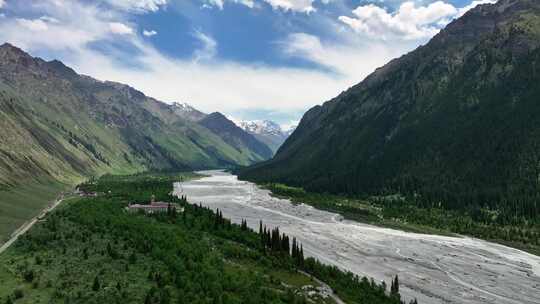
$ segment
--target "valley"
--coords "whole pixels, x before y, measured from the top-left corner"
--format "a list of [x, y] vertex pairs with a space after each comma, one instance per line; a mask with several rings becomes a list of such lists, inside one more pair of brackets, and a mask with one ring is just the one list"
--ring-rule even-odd
[[[274, 246], [276, 241], [281, 244], [288, 239], [284, 233], [272, 234], [272, 245], [262, 241], [263, 235], [242, 224], [231, 223], [222, 213], [187, 201], [183, 195], [171, 196], [174, 183], [197, 179], [200, 175], [189, 173], [147, 173], [143, 174], [118, 176], [108, 175], [79, 186], [83, 192], [97, 194], [85, 197], [70, 197], [52, 211], [40, 218], [30, 230], [23, 235], [0, 255], [0, 300], [4, 303], [161, 303], [273, 303], [313, 303], [317, 304], [362, 303], [400, 304], [398, 292], [390, 294], [382, 285], [323, 264], [302, 255], [292, 255], [287, 247]], [[150, 213], [125, 211], [132, 202], [147, 203], [151, 198], [169, 203], [166, 212]]]
[[256, 229], [261, 218], [269, 226], [279, 226], [282, 231], [297, 238], [303, 244], [306, 255], [315, 257], [326, 263], [351, 271], [359, 275], [373, 277], [377, 281], [385, 280], [388, 284], [394, 273], [398, 274], [401, 281], [400, 291], [405, 299], [417, 298], [420, 303], [505, 303], [538, 303], [540, 291], [540, 257], [519, 250], [473, 238], [463, 237], [453, 237], [406, 232], [349, 221], [334, 213], [319, 210], [304, 204], [292, 204], [289, 200], [272, 197], [269, 191], [260, 188], [250, 182], [240, 181], [234, 176], [220, 171], [201, 172], [210, 176], [202, 179], [176, 184], [176, 194], [187, 196], [189, 200], [220, 211], [235, 222], [246, 219], [249, 226]]
[[246, 166], [270, 158], [273, 154], [270, 148], [220, 114], [207, 115], [186, 104], [176, 103], [168, 104], [152, 98], [125, 84], [98, 80], [78, 73], [58, 60], [47, 61], [32, 56], [16, 46], [6, 43], [0, 46], [0, 214], [0, 244], [15, 230], [37, 214], [62, 191], [72, 188], [83, 181], [109, 173], [120, 174], [129, 174], [151, 170], [170, 171]]
[[264, 0], [33, 1], [0, 0], [0, 215], [0, 304], [99, 304], [103, 303], [188, 304], [540, 304], [540, 0], [428, 0], [424, 1]]

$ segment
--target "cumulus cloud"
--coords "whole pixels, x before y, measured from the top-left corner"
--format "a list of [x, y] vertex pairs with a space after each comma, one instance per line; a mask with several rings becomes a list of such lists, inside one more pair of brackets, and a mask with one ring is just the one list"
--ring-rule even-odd
[[416, 7], [414, 2], [404, 2], [395, 13], [388, 12], [387, 9], [371, 4], [357, 7], [352, 13], [355, 17], [340, 16], [339, 20], [350, 27], [356, 32], [383, 39], [392, 39], [396, 38], [411, 39], [420, 39], [433, 36], [440, 29], [435, 25], [455, 15], [459, 12], [453, 5], [438, 1], [425, 6]]
[[112, 33], [122, 35], [130, 35], [134, 33], [133, 29], [130, 27], [122, 23], [118, 22], [112, 22], [110, 23], [109, 24], [109, 28]]
[[492, 3], [497, 2], [494, 0], [477, 0], [465, 7], [461, 8], [457, 8], [450, 4], [442, 1], [437, 1], [425, 6], [416, 6], [415, 2], [409, 1], [402, 3], [398, 9], [392, 13], [385, 8], [372, 4], [357, 7], [352, 13], [353, 17], [345, 16], [340, 16], [339, 20], [350, 27], [354, 31], [368, 36], [374, 38], [378, 38], [384, 40], [394, 39], [417, 40], [431, 37], [437, 33], [447, 24], [453, 19], [461, 16], [467, 11], [475, 7], [480, 4]]
[[456, 17], [460, 17], [462, 16], [468, 11], [474, 8], [479, 5], [488, 4], [493, 4], [497, 2], [497, 0], [475, 0], [470, 4], [464, 7], [459, 9], [458, 14]]
[[147, 37], [149, 37], [157, 35], [157, 31], [153, 30], [143, 30], [143, 35]]

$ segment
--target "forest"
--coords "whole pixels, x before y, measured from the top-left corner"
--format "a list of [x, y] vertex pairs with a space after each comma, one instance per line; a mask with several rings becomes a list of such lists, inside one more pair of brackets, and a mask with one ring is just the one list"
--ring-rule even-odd
[[540, 78], [540, 17], [539, 1], [497, 1], [495, 5], [479, 7], [451, 23], [428, 43], [380, 68], [361, 82], [320, 106], [316, 106], [306, 113], [298, 128], [272, 160], [239, 171], [240, 178], [261, 183], [278, 183], [302, 188], [306, 191], [372, 201], [384, 210], [385, 217], [500, 241], [520, 246], [537, 246], [540, 229], [540, 128]]
[[262, 185], [278, 197], [288, 198], [297, 203], [305, 203], [321, 209], [342, 214], [345, 218], [371, 224], [413, 232], [448, 235], [456, 234], [472, 236], [496, 242], [524, 250], [540, 256], [540, 222], [536, 219], [508, 222], [505, 214], [497, 210], [486, 208], [474, 207], [464, 210], [454, 210], [445, 208], [441, 206], [423, 206], [413, 197], [395, 195], [377, 196], [350, 196], [311, 192], [299, 188], [277, 183], [267, 183]]
[[[191, 204], [183, 197], [171, 196], [172, 182], [196, 177], [192, 174], [161, 173], [124, 176], [107, 175], [79, 186], [82, 193], [97, 193], [96, 197], [70, 197], [51, 214], [47, 215], [0, 257], [0, 303], [188, 303], [334, 303], [331, 298], [318, 291], [320, 286], [311, 276], [328, 284], [336, 295], [347, 303], [401, 304], [397, 275], [392, 281], [388, 290], [386, 283], [381, 284], [305, 257], [303, 247], [295, 239], [280, 232], [278, 227], [269, 229], [260, 221], [258, 233], [247, 227], [247, 222], [235, 224], [223, 217], [221, 211]], [[134, 202], [148, 203], [153, 195], [157, 201], [166, 201], [183, 208], [183, 212], [174, 212], [172, 207], [162, 214], [127, 213], [125, 207]]]

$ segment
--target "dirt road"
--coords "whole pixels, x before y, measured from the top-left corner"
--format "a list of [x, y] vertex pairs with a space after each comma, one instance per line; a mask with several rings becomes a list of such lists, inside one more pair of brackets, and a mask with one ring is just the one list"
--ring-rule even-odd
[[39, 219], [43, 217], [49, 212], [55, 209], [64, 199], [64, 194], [62, 193], [54, 202], [43, 210], [40, 214], [24, 224], [14, 232], [11, 236], [11, 238], [0, 247], [0, 255], [11, 246], [18, 238], [29, 230]]

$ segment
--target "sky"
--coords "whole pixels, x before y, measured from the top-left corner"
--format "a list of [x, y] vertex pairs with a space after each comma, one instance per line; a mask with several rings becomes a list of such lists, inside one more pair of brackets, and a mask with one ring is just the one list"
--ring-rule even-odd
[[8, 42], [46, 60], [59, 59], [79, 72], [98, 79], [122, 82], [164, 102], [186, 102], [207, 113], [218, 111], [239, 120], [271, 119], [285, 127], [296, 124], [305, 111], [332, 98], [363, 79], [377, 68], [425, 43], [447, 24], [478, 4], [492, 3], [496, 0], [92, 0], [0, 0], [0, 43]]

